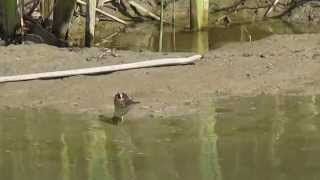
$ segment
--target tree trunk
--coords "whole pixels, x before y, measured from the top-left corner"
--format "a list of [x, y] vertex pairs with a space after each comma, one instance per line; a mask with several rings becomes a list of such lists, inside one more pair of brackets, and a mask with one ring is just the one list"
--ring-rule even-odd
[[17, 11], [17, 0], [1, 0], [0, 3], [0, 10], [1, 14], [0, 18], [2, 18], [1, 20], [1, 24], [3, 33], [3, 37], [6, 41], [10, 41], [14, 39], [16, 32], [16, 31], [19, 26], [19, 19]]
[[85, 38], [85, 45], [86, 47], [90, 47], [93, 46], [94, 42], [94, 38], [95, 24], [96, 4], [96, 0], [87, 0], [87, 9], [86, 13], [87, 13], [86, 17], [86, 21]]
[[76, 4], [76, 0], [56, 0], [53, 15], [53, 32], [57, 38], [66, 40], [67, 38], [69, 26], [73, 15], [75, 6]]

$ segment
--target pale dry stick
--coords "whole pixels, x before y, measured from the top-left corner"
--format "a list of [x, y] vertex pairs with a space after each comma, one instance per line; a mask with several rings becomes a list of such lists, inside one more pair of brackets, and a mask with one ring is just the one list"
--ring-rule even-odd
[[104, 37], [104, 41], [106, 38], [107, 40], [110, 39], [119, 34], [119, 32], [116, 32], [112, 33], [105, 38]]
[[132, 1], [129, 1], [128, 3], [141, 11], [145, 13], [149, 16], [159, 21], [160, 21], [160, 17], [150, 11], [144, 7], [134, 1], [130, 0]]
[[103, 3], [108, 3], [114, 1], [112, 0], [103, 0]]
[[110, 42], [110, 39], [113, 38], [113, 37], [118, 35], [119, 33], [120, 32], [115, 32], [109, 35], [105, 38], [103, 38], [102, 43]]
[[0, 77], [0, 83], [9, 82], [19, 81], [23, 81], [39, 79], [47, 79], [67, 77], [71, 76], [80, 75], [89, 75], [96, 74], [107, 73], [132, 69], [144, 68], [149, 67], [167, 66], [178, 65], [183, 65], [192, 64], [197, 60], [198, 60], [203, 56], [199, 55], [194, 55], [189, 57], [183, 58], [167, 58], [154, 60], [144, 61], [133, 63], [114, 65], [98, 67], [79, 69], [68, 70], [42, 73], [30, 74], [21, 75], [9, 76]]
[[[94, 44], [98, 46], [104, 43], [111, 42], [111, 40], [110, 39], [118, 35], [120, 32], [115, 32], [109, 35], [105, 38], [103, 38], [101, 42]], [[100, 56], [99, 57], [98, 59], [101, 59], [104, 55]], [[106, 53], [101, 53], [104, 54]]]
[[172, 36], [173, 34], [172, 38], [173, 46], [173, 50], [176, 51], [176, 27], [175, 22], [176, 24], [175, 19], [175, 0], [173, 0], [172, 9]]
[[268, 10], [266, 12], [264, 15], [264, 17], [268, 16], [268, 14], [272, 12], [274, 8], [280, 0], [275, 0]]
[[31, 4], [32, 4], [31, 8], [26, 8], [30, 10], [25, 14], [23, 15], [31, 16], [32, 14], [36, 9], [40, 3], [40, 0], [31, 0], [33, 1], [26, 2], [24, 5], [24, 7], [26, 7], [30, 5]]
[[[129, 24], [125, 21], [106, 12], [101, 10], [102, 9], [95, 8], [96, 11], [114, 20], [125, 25], [127, 25]], [[77, 0], [77, 3], [84, 5], [86, 5], [86, 3], [80, 0]]]
[[163, 1], [164, 0], [161, 0], [161, 9], [160, 24], [160, 28], [159, 43], [159, 52], [162, 52], [163, 38], [163, 13], [164, 9], [163, 4], [164, 6]]
[[[161, 21], [161, 17], [153, 13], [149, 10], [140, 5], [134, 1], [129, 1], [129, 3], [130, 5], [135, 7], [135, 8], [140, 10], [141, 11], [145, 13], [152, 18], [158, 21]], [[165, 20], [163, 20], [163, 23], [167, 24], [171, 24], [172, 23]]]
[[25, 37], [24, 30], [24, 20], [23, 16], [24, 12], [24, 0], [17, 0], [19, 6], [18, 9], [19, 9], [18, 13], [19, 11], [20, 21], [21, 37], [21, 43], [24, 44], [24, 35]]
[[97, 4], [97, 7], [101, 7], [106, 3], [112, 2], [114, 0], [99, 0]]

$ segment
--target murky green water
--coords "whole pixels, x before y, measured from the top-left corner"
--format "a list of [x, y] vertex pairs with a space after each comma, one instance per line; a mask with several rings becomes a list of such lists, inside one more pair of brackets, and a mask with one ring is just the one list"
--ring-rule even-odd
[[176, 179], [189, 180], [201, 179], [224, 180], [248, 180], [252, 179], [271, 180], [320, 179], [320, 115], [320, 97], [316, 96], [297, 97], [277, 96], [259, 96], [257, 97], [221, 99], [213, 100], [212, 104], [207, 113], [184, 117], [156, 119], [143, 119], [129, 120], [117, 126], [102, 122], [88, 115], [80, 115], [64, 114], [51, 110], [9, 110], [0, 112], [0, 179], [9, 180], [108, 180], [112, 179], [119, 180], [123, 179], [150, 180]]
[[[244, 42], [253, 41], [265, 38], [273, 34], [288, 34], [311, 33], [320, 32], [320, 25], [301, 25], [303, 24], [295, 25], [286, 23], [279, 20], [271, 20], [269, 21], [264, 21], [245, 23], [235, 23], [225, 27], [221, 26], [213, 25], [207, 30], [199, 32], [192, 32], [188, 30], [184, 30], [180, 27], [177, 27], [178, 31], [174, 32], [170, 25], [166, 26], [163, 39], [163, 46], [162, 50], [166, 52], [200, 52], [200, 53], [209, 51], [209, 50], [218, 48], [228, 43], [235, 42]], [[138, 24], [136, 29], [132, 29], [128, 32], [123, 32], [107, 40], [103, 39], [108, 35], [105, 34], [103, 29], [97, 29], [96, 45], [102, 47], [112, 47], [120, 49], [131, 50], [137, 51], [142, 50], [159, 51], [159, 29], [157, 24], [150, 24], [148, 25], [142, 24], [140, 28]]]

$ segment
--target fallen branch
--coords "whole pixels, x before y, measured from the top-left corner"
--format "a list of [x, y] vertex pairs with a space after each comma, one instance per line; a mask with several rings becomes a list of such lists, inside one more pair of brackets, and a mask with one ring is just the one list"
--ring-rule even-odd
[[201, 58], [201, 55], [195, 55], [190, 57], [184, 58], [169, 58], [154, 60], [137, 62], [135, 63], [123, 64], [107, 66], [79, 69], [60, 71], [50, 72], [31, 74], [11, 76], [8, 76], [0, 77], [0, 83], [7, 82], [22, 81], [40, 79], [47, 79], [67, 77], [71, 76], [80, 75], [84, 75], [97, 74], [106, 73], [125, 70], [141, 68], [161, 66], [180, 65], [192, 64], [193, 63], [197, 60]]
[[[125, 21], [110, 14], [106, 12], [101, 10], [102, 9], [95, 8], [96, 11], [112, 19], [125, 25], [127, 25], [129, 24]], [[77, 0], [78, 3], [84, 5], [86, 5], [86, 3], [80, 0]]]

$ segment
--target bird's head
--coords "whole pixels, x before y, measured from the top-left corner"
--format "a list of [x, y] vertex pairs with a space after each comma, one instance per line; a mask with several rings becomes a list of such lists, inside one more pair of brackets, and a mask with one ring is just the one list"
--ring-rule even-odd
[[119, 92], [115, 94], [114, 99], [114, 105], [117, 106], [124, 106], [125, 104], [125, 98], [124, 93], [119, 93]]
[[119, 92], [115, 94], [114, 99], [114, 105], [117, 107], [125, 107], [130, 105], [133, 104], [140, 103], [136, 101], [134, 101], [125, 93], [123, 92], [119, 93]]

